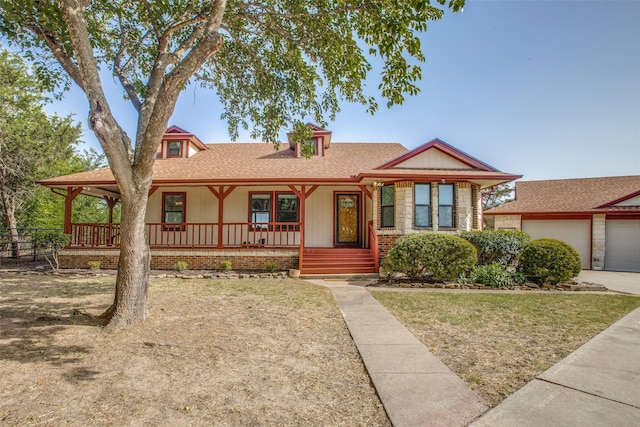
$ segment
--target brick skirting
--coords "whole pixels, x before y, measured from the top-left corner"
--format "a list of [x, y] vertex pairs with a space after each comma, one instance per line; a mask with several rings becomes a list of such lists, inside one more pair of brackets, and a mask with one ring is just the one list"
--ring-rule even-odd
[[386, 257], [387, 252], [392, 248], [398, 238], [402, 236], [398, 235], [378, 235], [378, 251], [379, 259], [382, 260]]
[[[299, 255], [297, 251], [285, 250], [249, 250], [245, 251], [235, 250], [189, 250], [185, 251], [171, 250], [151, 250], [151, 268], [159, 270], [172, 270], [178, 261], [183, 261], [187, 263], [190, 269], [197, 270], [202, 269], [219, 270], [221, 261], [230, 261], [233, 270], [265, 271], [267, 262], [273, 262], [277, 264], [276, 270], [298, 269], [299, 263]], [[59, 253], [60, 267], [67, 269], [81, 269], [88, 268], [88, 261], [100, 261], [100, 268], [107, 269], [117, 269], [119, 251], [113, 250], [67, 249]]]

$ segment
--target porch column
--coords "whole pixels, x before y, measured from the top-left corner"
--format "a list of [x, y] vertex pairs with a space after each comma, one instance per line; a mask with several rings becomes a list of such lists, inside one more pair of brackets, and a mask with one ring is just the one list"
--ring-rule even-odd
[[223, 185], [219, 185], [217, 190], [214, 186], [206, 186], [210, 191], [218, 200], [218, 238], [217, 247], [222, 249], [223, 245], [223, 222], [224, 204], [224, 200], [237, 186], [230, 186], [225, 191]]
[[65, 197], [65, 203], [64, 226], [64, 234], [71, 234], [72, 230], [71, 226], [72, 216], [72, 204], [74, 199], [82, 192], [83, 188], [81, 187], [74, 188], [69, 186], [67, 189], [67, 193]]
[[300, 238], [299, 261], [299, 267], [301, 270], [303, 261], [304, 240], [305, 218], [305, 206], [306, 198], [312, 194], [318, 187], [317, 185], [313, 186], [307, 190], [305, 185], [302, 185], [300, 191], [293, 185], [288, 186], [294, 193], [299, 198], [300, 204]]
[[113, 210], [118, 200], [112, 197], [106, 197], [106, 196], [104, 197], [109, 209], [109, 213], [108, 222], [110, 226], [113, 222]]

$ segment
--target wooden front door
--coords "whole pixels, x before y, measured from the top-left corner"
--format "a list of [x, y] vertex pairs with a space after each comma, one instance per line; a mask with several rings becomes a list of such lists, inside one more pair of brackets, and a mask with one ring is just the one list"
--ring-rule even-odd
[[335, 246], [360, 246], [361, 242], [360, 205], [360, 193], [337, 193], [335, 196]]

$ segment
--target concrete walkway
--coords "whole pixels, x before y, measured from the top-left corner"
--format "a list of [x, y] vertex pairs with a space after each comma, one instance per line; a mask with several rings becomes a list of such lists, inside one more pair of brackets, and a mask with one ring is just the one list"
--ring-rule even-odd
[[630, 272], [595, 271], [593, 270], [582, 270], [578, 277], [579, 281], [589, 282], [606, 286], [609, 290], [637, 295], [640, 294], [640, 273]]
[[392, 424], [396, 427], [425, 426], [464, 426], [476, 418], [487, 409], [477, 394], [470, 389], [438, 359], [409, 331], [392, 315], [373, 298], [367, 289], [362, 286], [355, 286], [343, 281], [307, 280], [310, 282], [329, 287], [333, 293], [348, 327]]
[[516, 392], [475, 422], [471, 426], [533, 426], [640, 426], [640, 307], [595, 337], [577, 350]]
[[[335, 280], [307, 280], [331, 289], [371, 378], [394, 427], [419, 426], [483, 426], [621, 426], [640, 425], [640, 307], [601, 333], [488, 412], [479, 397], [442, 363], [392, 315], [373, 298], [362, 282], [358, 283]], [[633, 284], [640, 274], [630, 272]]]

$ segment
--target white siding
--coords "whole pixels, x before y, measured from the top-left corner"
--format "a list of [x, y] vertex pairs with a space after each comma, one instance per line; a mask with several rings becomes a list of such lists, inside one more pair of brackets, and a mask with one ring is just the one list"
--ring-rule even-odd
[[606, 237], [605, 270], [640, 272], [640, 220], [606, 220]]
[[640, 195], [639, 195], [632, 198], [628, 199], [616, 204], [615, 206], [640, 206]]
[[589, 220], [522, 220], [522, 230], [530, 234], [532, 240], [542, 238], [552, 238], [566, 242], [575, 248], [581, 257], [583, 269], [589, 269], [591, 256], [591, 229]]
[[331, 187], [319, 187], [307, 198], [305, 209], [306, 216], [305, 221], [305, 247], [333, 247], [334, 208], [333, 191], [337, 188]]
[[436, 169], [471, 169], [471, 167], [456, 159], [436, 149], [431, 148], [395, 166], [395, 168]]

